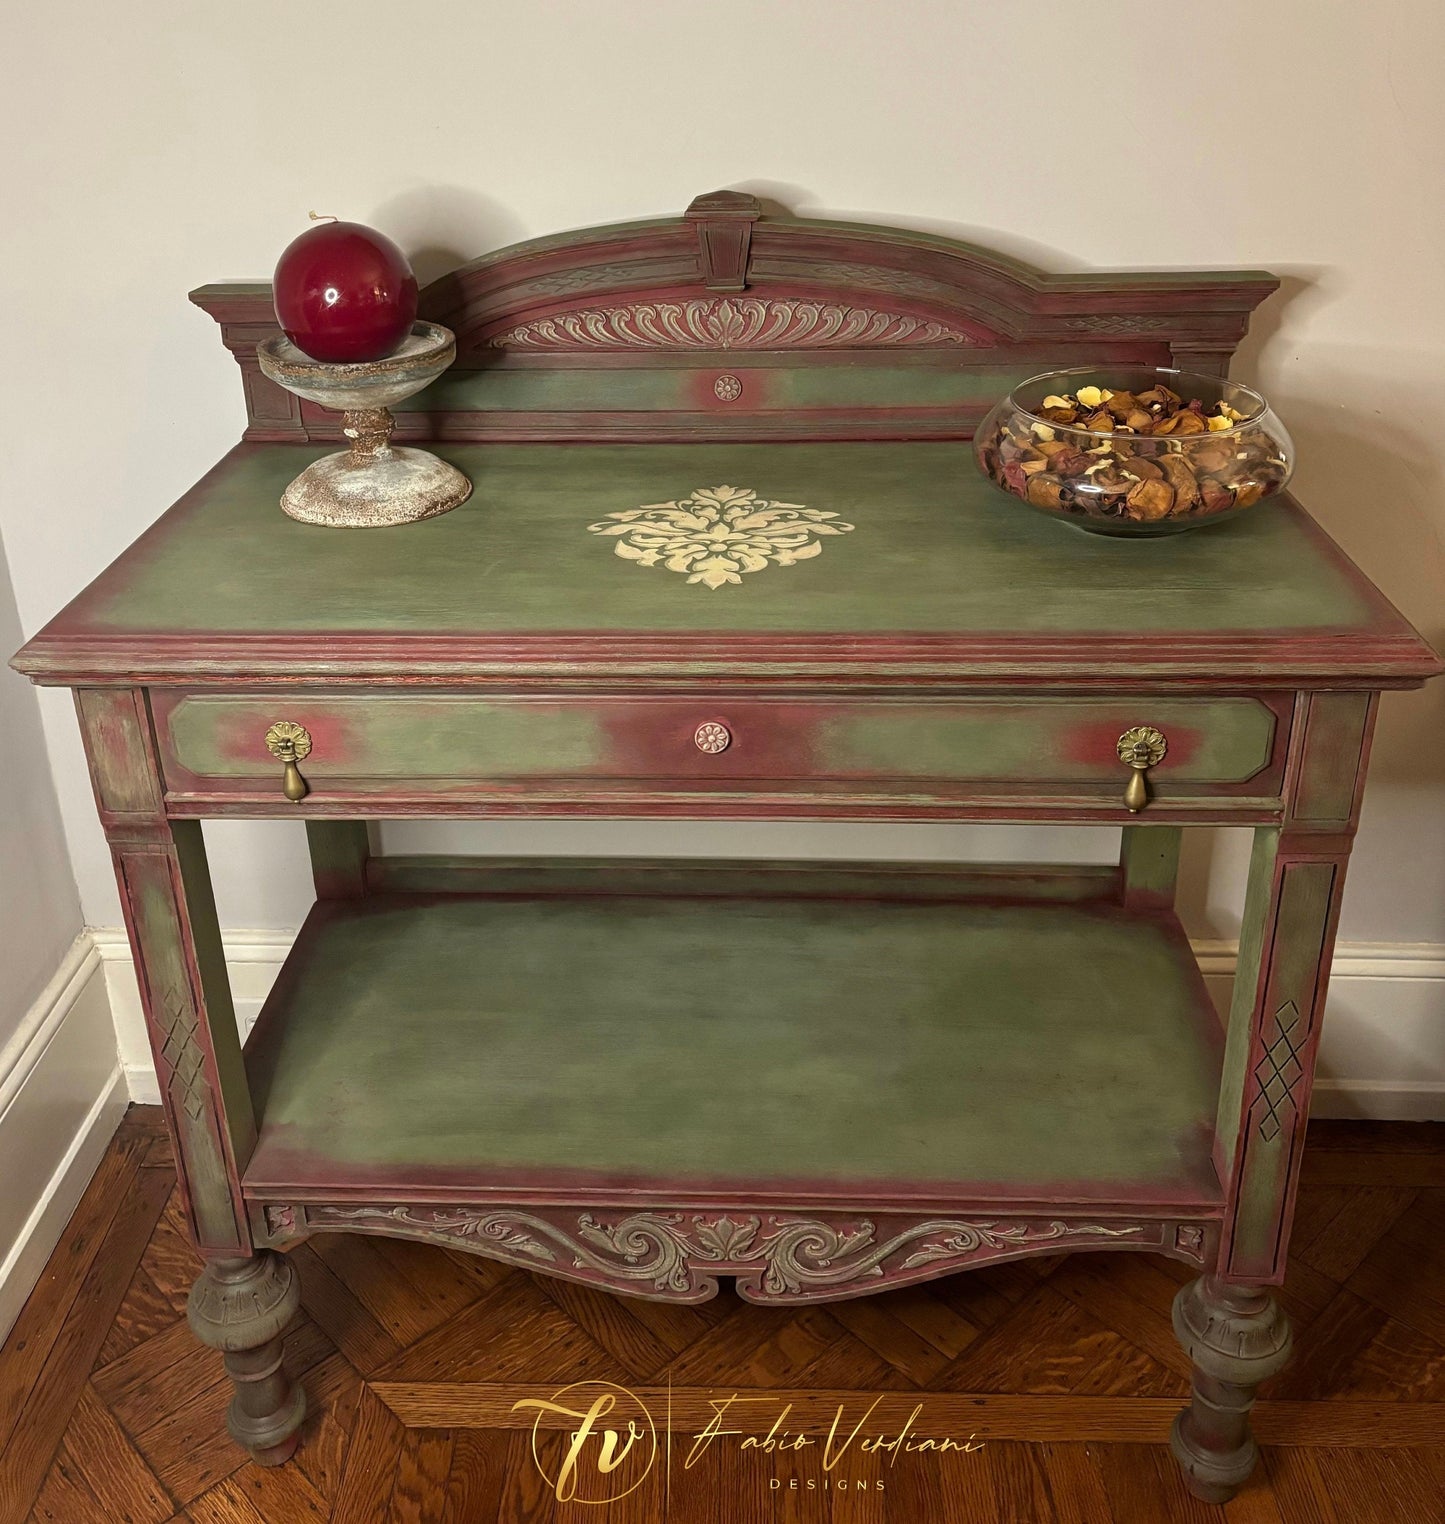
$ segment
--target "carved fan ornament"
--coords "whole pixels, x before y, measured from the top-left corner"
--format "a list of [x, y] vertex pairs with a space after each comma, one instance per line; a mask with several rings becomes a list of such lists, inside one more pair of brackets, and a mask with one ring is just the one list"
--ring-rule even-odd
[[786, 567], [822, 554], [821, 536], [835, 536], [853, 531], [854, 525], [839, 521], [836, 514], [794, 504], [761, 499], [750, 489], [724, 485], [696, 491], [686, 498], [610, 514], [607, 520], [589, 525], [590, 533], [616, 538], [615, 554], [645, 567], [659, 566], [686, 575], [687, 582], [717, 589], [729, 584], [741, 584], [743, 575], [775, 566]]
[[538, 350], [623, 349], [717, 350], [870, 347], [960, 346], [975, 343], [971, 336], [934, 320], [861, 306], [797, 299], [723, 297], [651, 302], [589, 309], [534, 320], [496, 334], [489, 342], [496, 348]]

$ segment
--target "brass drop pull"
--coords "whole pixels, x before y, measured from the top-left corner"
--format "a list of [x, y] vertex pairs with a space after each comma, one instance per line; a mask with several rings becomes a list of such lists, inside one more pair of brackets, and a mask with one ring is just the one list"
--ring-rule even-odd
[[282, 794], [293, 803], [299, 803], [309, 792], [309, 787], [301, 773], [297, 764], [308, 756], [312, 749], [312, 738], [304, 726], [288, 721], [278, 721], [269, 728], [265, 737], [265, 744], [269, 752], [283, 764]]
[[1150, 795], [1147, 780], [1147, 771], [1162, 760], [1167, 750], [1166, 738], [1159, 730], [1147, 726], [1131, 728], [1120, 736], [1117, 745], [1118, 757], [1133, 770], [1125, 789], [1124, 802], [1130, 813], [1138, 813], [1148, 804]]

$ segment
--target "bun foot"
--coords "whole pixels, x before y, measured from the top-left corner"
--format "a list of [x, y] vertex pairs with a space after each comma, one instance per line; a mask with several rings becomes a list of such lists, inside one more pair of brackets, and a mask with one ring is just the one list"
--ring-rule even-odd
[[1171, 1450], [1183, 1470], [1189, 1490], [1204, 1501], [1219, 1504], [1231, 1499], [1254, 1471], [1259, 1451], [1249, 1430], [1249, 1416], [1259, 1384], [1282, 1369], [1291, 1354], [1291, 1333], [1287, 1318], [1271, 1296], [1259, 1289], [1226, 1284], [1215, 1277], [1201, 1277], [1177, 1293], [1173, 1308], [1173, 1327], [1194, 1368], [1191, 1404], [1176, 1420], [1171, 1433]]
[[306, 1410], [304, 1390], [290, 1380], [282, 1365], [282, 1335], [300, 1307], [299, 1283], [293, 1266], [274, 1250], [265, 1250], [248, 1259], [213, 1259], [193, 1287], [188, 1302], [188, 1320], [193, 1331], [204, 1344], [219, 1351], [236, 1390], [227, 1415], [227, 1429], [260, 1466], [283, 1465], [295, 1452]]

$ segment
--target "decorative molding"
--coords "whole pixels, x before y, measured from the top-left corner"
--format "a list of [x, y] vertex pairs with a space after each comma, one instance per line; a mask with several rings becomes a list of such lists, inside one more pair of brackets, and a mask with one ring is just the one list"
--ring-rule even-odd
[[717, 722], [705, 722], [697, 727], [694, 733], [694, 743], [698, 750], [706, 754], [715, 755], [725, 751], [730, 746], [732, 737], [727, 727]]
[[[782, 337], [727, 338], [729, 347], [777, 348], [797, 361], [813, 349], [853, 345], [940, 364], [961, 353], [1011, 367], [1019, 346], [1061, 346], [1081, 360], [1123, 347], [1114, 359], [1150, 364], [1169, 352], [1223, 372], [1254, 311], [1280, 284], [1263, 271], [1050, 272], [988, 247], [898, 224], [844, 222], [766, 213], [751, 194], [723, 190], [699, 196], [683, 214], [567, 231], [485, 254], [438, 278], [420, 295], [421, 314], [454, 330], [465, 370], [486, 370], [498, 347], [535, 352], [541, 369], [600, 351], [644, 367], [666, 354], [722, 347], [717, 332], [697, 333], [683, 316], [670, 334], [655, 314], [681, 314], [691, 300], [705, 313], [719, 296], [797, 305], [807, 318], [780, 317]], [[470, 388], [448, 386], [423, 397], [402, 425], [409, 437], [534, 441], [695, 439], [709, 431], [726, 436], [736, 421], [704, 404], [711, 416], [700, 419], [673, 394], [614, 414], [597, 409], [493, 407], [491, 401], [514, 377]], [[753, 436], [795, 439], [967, 438], [971, 421], [966, 410], [899, 401], [894, 387], [885, 386], [842, 407], [795, 408], [785, 388], [759, 388], [750, 408]], [[243, 369], [250, 439], [334, 439], [335, 423], [264, 379], [256, 362], [256, 342], [275, 332], [271, 288], [263, 281], [202, 286], [191, 298], [216, 319]], [[858, 334], [826, 332], [833, 323], [863, 325]]]
[[753, 225], [762, 215], [761, 203], [746, 193], [724, 190], [696, 197], [683, 216], [694, 226], [698, 241], [700, 266], [704, 284], [709, 290], [737, 292], [746, 288]]
[[838, 520], [837, 514], [760, 498], [750, 489], [724, 485], [695, 491], [687, 498], [610, 514], [608, 520], [587, 526], [592, 533], [616, 538], [615, 554], [645, 567], [661, 566], [686, 575], [687, 582], [714, 589], [741, 584], [743, 576], [775, 566], [786, 567], [819, 555], [823, 547], [818, 537], [850, 533], [855, 526]]
[[1143, 333], [1152, 334], [1170, 332], [1182, 327], [1178, 317], [1125, 314], [1094, 313], [1084, 315], [1055, 318], [1051, 320], [1057, 327], [1072, 332], [1118, 336], [1126, 336]]
[[213, 1348], [230, 1351], [259, 1345], [283, 1332], [299, 1306], [299, 1280], [293, 1267], [279, 1255], [266, 1254], [233, 1261], [210, 1261], [206, 1271], [191, 1286], [187, 1304], [188, 1321], [198, 1337]]
[[267, 1232], [280, 1240], [294, 1233], [298, 1230], [297, 1207], [283, 1205], [269, 1205], [264, 1208], [264, 1219]]
[[1193, 1364], [1215, 1380], [1254, 1386], [1286, 1365], [1292, 1340], [1289, 1320], [1271, 1293], [1256, 1287], [1227, 1284], [1213, 1276], [1203, 1276], [1181, 1288], [1173, 1301], [1172, 1319], [1177, 1337]]
[[[874, 263], [867, 259], [833, 260], [811, 257], [804, 262], [794, 257], [787, 259], [772, 259], [765, 256], [754, 259], [753, 270], [755, 277], [781, 282], [803, 278], [822, 281], [830, 285], [861, 287], [871, 292], [887, 292], [894, 295], [950, 304], [957, 302], [960, 294], [958, 284], [939, 277]], [[980, 342], [972, 336], [967, 342]]]
[[508, 290], [515, 299], [525, 300], [535, 296], [567, 296], [639, 279], [646, 272], [647, 262], [644, 256], [570, 268], [550, 275], [527, 277]]
[[1172, 1224], [1157, 1219], [1092, 1221], [1066, 1216], [990, 1216], [966, 1219], [890, 1216], [884, 1221], [856, 1214], [689, 1211], [597, 1212], [566, 1208], [310, 1204], [267, 1207], [266, 1220], [276, 1243], [320, 1229], [364, 1231], [437, 1241], [528, 1268], [656, 1300], [698, 1302], [717, 1294], [719, 1274], [736, 1276], [738, 1295], [753, 1302], [795, 1304], [866, 1294], [989, 1261], [1038, 1253], [1101, 1247], [1143, 1249], [1179, 1255]]
[[534, 350], [754, 350], [971, 345], [976, 341], [962, 331], [931, 319], [863, 306], [799, 299], [724, 297], [648, 302], [588, 309], [537, 319], [494, 335], [489, 343], [496, 348]]
[[1175, 1247], [1181, 1257], [1191, 1258], [1203, 1265], [1204, 1259], [1205, 1231], [1202, 1226], [1195, 1224], [1188, 1224], [1177, 1227], [1175, 1235]]

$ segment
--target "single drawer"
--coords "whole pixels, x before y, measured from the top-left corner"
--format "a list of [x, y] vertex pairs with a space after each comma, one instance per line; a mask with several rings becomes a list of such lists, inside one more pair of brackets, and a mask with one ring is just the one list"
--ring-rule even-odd
[[1162, 697], [991, 696], [938, 698], [519, 695], [456, 692], [276, 693], [238, 695], [157, 690], [151, 694], [168, 792], [173, 796], [279, 798], [284, 768], [266, 747], [267, 730], [279, 720], [303, 727], [311, 746], [300, 764], [313, 805], [366, 796], [479, 799], [562, 790], [573, 801], [640, 793], [804, 795], [807, 782], [832, 795], [1011, 799], [1076, 798], [1098, 808], [1120, 809], [1130, 770], [1119, 758], [1119, 738], [1134, 726], [1152, 726], [1166, 737], [1167, 751], [1149, 773], [1150, 794], [1159, 805], [1214, 798], [1272, 800], [1279, 796], [1292, 696]]

